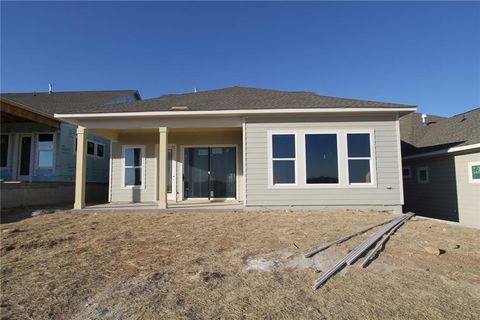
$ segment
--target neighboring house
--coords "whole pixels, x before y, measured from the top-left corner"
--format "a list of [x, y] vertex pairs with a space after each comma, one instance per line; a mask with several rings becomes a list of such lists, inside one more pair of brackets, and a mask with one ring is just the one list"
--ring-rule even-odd
[[[0, 178], [2, 182], [2, 208], [17, 206], [23, 206], [48, 203], [70, 202], [74, 193], [73, 182], [75, 178], [75, 157], [76, 125], [54, 118], [54, 113], [65, 113], [86, 111], [93, 107], [103, 106], [107, 108], [119, 103], [124, 103], [140, 99], [138, 92], [134, 90], [113, 91], [55, 92], [9, 93], [1, 94], [1, 152], [0, 159], [1, 163]], [[97, 183], [96, 190], [107, 189], [109, 175], [110, 140], [92, 133], [87, 140], [88, 155], [86, 181], [90, 183]], [[27, 182], [30, 184], [22, 183], [7, 183], [11, 181]], [[92, 194], [100, 196], [102, 192], [95, 192]], [[16, 197], [10, 196], [9, 192], [14, 192]], [[58, 191], [57, 197], [53, 196]]]
[[480, 227], [480, 108], [472, 110], [449, 118], [411, 113], [401, 118], [400, 122], [402, 142], [403, 170], [405, 197], [405, 211], [413, 211], [418, 214], [436, 218], [459, 222], [463, 224]]
[[373, 208], [401, 212], [403, 201], [400, 143], [399, 117], [416, 110], [415, 106], [321, 96], [311, 92], [292, 92], [236, 87], [194, 93], [165, 95], [158, 98], [76, 112], [58, 112], [54, 118], [78, 124], [77, 178], [75, 208], [84, 208], [85, 170], [87, 133], [95, 132], [112, 138], [109, 197], [109, 202], [156, 202], [161, 209], [171, 203], [193, 200], [237, 200], [247, 208], [279, 208], [318, 209]]

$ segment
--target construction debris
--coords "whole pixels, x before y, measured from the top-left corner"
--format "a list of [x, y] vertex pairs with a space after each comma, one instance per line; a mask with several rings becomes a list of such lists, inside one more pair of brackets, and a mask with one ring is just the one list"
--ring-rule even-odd
[[306, 258], [309, 258], [322, 251], [332, 246], [332, 245], [339, 244], [352, 238], [356, 236], [364, 233], [372, 229], [390, 222], [397, 219], [398, 218], [395, 218], [369, 227], [365, 229], [356, 232], [350, 235], [341, 238], [321, 246], [317, 248], [306, 254], [305, 255]]
[[[389, 232], [397, 229], [402, 225], [415, 214], [410, 212], [399, 217], [389, 221], [387, 223], [384, 227], [371, 237], [366, 240], [355, 249], [342, 259], [334, 266], [317, 280], [314, 285], [314, 289], [320, 288], [327, 280], [346, 266], [352, 264], [366, 251], [379, 240], [383, 237], [388, 238], [387, 234], [391, 235], [394, 232]], [[383, 223], [379, 225], [386, 224]]]

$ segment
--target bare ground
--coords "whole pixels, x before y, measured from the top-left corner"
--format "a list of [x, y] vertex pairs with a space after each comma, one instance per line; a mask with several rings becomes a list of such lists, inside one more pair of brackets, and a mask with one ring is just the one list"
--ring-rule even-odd
[[[302, 254], [312, 248], [375, 223], [391, 218], [389, 214], [374, 212], [319, 212], [173, 213], [110, 213], [92, 214], [61, 212], [1, 225], [1, 314], [4, 319], [211, 319], [478, 319], [480, 315], [480, 231], [427, 220], [413, 219], [394, 234], [379, 257], [366, 269], [359, 268], [359, 262], [335, 276], [317, 291], [312, 290], [313, 282], [324, 272], [375, 230], [322, 252], [314, 259], [304, 259]], [[436, 256], [424, 252], [425, 245], [445, 249], [444, 255]]]

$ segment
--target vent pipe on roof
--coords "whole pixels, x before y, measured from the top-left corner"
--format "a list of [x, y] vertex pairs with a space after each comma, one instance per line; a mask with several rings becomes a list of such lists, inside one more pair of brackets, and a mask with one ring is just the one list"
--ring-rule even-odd
[[50, 82], [48, 85], [48, 94], [51, 94], [53, 90], [53, 86]]
[[425, 126], [427, 125], [426, 118], [427, 120], [427, 114], [423, 114], [421, 115], [422, 121], [422, 125]]

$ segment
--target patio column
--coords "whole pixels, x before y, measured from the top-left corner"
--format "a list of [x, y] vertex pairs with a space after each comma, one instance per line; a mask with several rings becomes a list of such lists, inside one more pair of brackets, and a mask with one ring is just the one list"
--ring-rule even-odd
[[75, 191], [75, 196], [74, 209], [81, 209], [85, 207], [85, 199], [86, 171], [87, 139], [88, 131], [86, 128], [79, 126], [77, 129], [77, 139], [76, 162], [76, 168]]
[[167, 136], [168, 132], [166, 127], [159, 127], [159, 137], [158, 168], [159, 166], [158, 175], [158, 207], [162, 209], [167, 208], [167, 152], [168, 154], [167, 147]]

